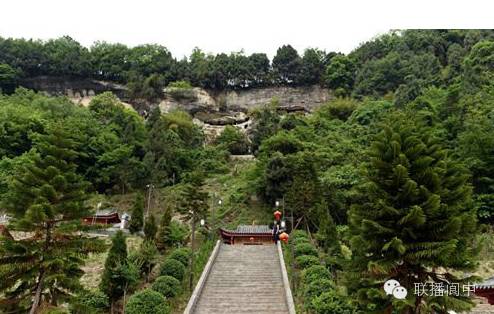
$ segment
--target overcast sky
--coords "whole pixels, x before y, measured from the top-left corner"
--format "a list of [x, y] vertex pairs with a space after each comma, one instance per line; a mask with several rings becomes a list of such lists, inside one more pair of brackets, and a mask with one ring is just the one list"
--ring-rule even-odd
[[112, 0], [1, 0], [0, 36], [48, 39], [68, 35], [87, 46], [98, 40], [124, 43], [130, 46], [146, 43], [158, 43], [164, 45], [177, 57], [188, 56], [195, 46], [212, 53], [238, 51], [242, 49], [247, 53], [264, 52], [272, 57], [279, 46], [288, 43], [301, 52], [308, 46], [347, 53], [359, 45], [375, 36], [396, 28], [492, 28], [494, 20], [492, 6], [488, 0], [423, 0], [407, 1], [393, 0], [191, 0], [140, 0], [134, 1]]

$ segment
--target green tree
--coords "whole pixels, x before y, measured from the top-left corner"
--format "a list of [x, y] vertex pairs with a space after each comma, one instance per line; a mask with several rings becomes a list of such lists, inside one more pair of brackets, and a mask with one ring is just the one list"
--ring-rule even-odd
[[355, 275], [361, 278], [356, 285], [356, 294], [359, 301], [365, 309], [395, 309], [405, 313], [423, 311], [427, 308], [442, 312], [450, 310], [464, 310], [470, 308], [471, 300], [465, 295], [455, 296], [433, 297], [421, 296], [409, 293], [406, 302], [387, 297], [383, 293], [382, 284], [392, 277], [411, 292], [415, 283], [437, 282], [445, 284], [468, 282], [470, 278], [458, 278], [451, 270], [465, 270], [474, 268], [476, 251], [474, 241], [476, 229], [476, 217], [471, 205], [471, 188], [468, 183], [468, 174], [463, 166], [450, 158], [437, 138], [433, 137], [429, 129], [405, 114], [394, 114], [389, 118], [389, 122], [382, 126], [383, 131], [377, 135], [368, 154], [369, 162], [366, 166], [368, 182], [361, 187], [365, 200], [352, 206], [350, 212], [350, 224], [353, 235], [351, 243], [354, 258], [352, 268]]
[[126, 61], [130, 52], [129, 48], [122, 44], [117, 43], [115, 44], [102, 41], [97, 41], [90, 49], [90, 55], [91, 63], [93, 66], [94, 73], [97, 78], [119, 82], [125, 82], [126, 72], [130, 69], [130, 64]]
[[494, 67], [494, 61], [493, 57], [494, 49], [494, 41], [481, 41], [474, 45], [471, 50], [469, 55], [464, 60], [464, 80], [461, 82], [465, 85], [465, 89], [470, 92], [478, 91], [483, 85], [491, 86], [494, 73], [493, 71]]
[[92, 72], [89, 54], [89, 51], [79, 43], [68, 36], [64, 36], [59, 38], [50, 40], [45, 43], [43, 49], [47, 55], [48, 61], [46, 64], [46, 69], [49, 75], [73, 75], [82, 77], [86, 77]]
[[477, 209], [478, 218], [483, 222], [489, 222], [494, 221], [494, 121], [494, 111], [492, 108], [492, 100], [491, 93], [485, 93], [483, 92], [474, 98], [475, 106], [468, 105], [469, 111], [464, 118], [463, 131], [458, 136], [458, 153], [472, 173], [474, 189], [475, 194], [474, 198]]
[[278, 103], [277, 99], [273, 99], [270, 104], [265, 105], [252, 113], [254, 120], [251, 137], [252, 145], [253, 152], [257, 152], [263, 140], [275, 134], [279, 127], [280, 120], [280, 116], [277, 111]]
[[141, 243], [138, 251], [133, 253], [128, 259], [140, 268], [140, 272], [145, 276], [146, 282], [149, 280], [149, 275], [156, 264], [157, 260], [158, 253], [159, 253], [153, 241], [145, 240]]
[[355, 72], [356, 68], [354, 63], [350, 57], [340, 54], [333, 57], [330, 62], [326, 67], [324, 79], [327, 86], [331, 89], [336, 91], [340, 91], [341, 96], [348, 95], [350, 92], [352, 90], [355, 78]]
[[216, 144], [226, 148], [231, 154], [240, 155], [248, 153], [249, 147], [249, 143], [247, 138], [244, 133], [237, 128], [233, 126], [228, 125], [219, 136], [215, 140]]
[[272, 64], [273, 69], [276, 73], [277, 81], [282, 84], [297, 84], [299, 81], [300, 75], [302, 68], [302, 61], [296, 50], [290, 45], [283, 45], [282, 47], [278, 48], [277, 52], [273, 59]]
[[320, 219], [319, 224], [317, 236], [318, 243], [321, 248], [327, 252], [334, 253], [339, 251], [339, 241], [336, 226], [330, 213], [326, 202], [322, 201], [321, 203], [317, 205], [317, 209], [315, 211]]
[[18, 75], [16, 71], [10, 66], [7, 64], [1, 64], [0, 62], [0, 92], [6, 93], [10, 93], [14, 92], [15, 88], [17, 85]]
[[304, 85], [308, 85], [317, 84], [321, 83], [321, 79], [324, 73], [325, 68], [326, 58], [327, 57], [325, 52], [317, 49], [310, 48], [305, 50], [301, 60], [301, 71], [299, 79], [299, 84]]
[[250, 63], [252, 68], [251, 76], [252, 75], [250, 84], [254, 87], [260, 87], [265, 86], [270, 84], [270, 61], [266, 54], [262, 53], [254, 53], [249, 56]]
[[132, 266], [129, 267], [127, 260], [127, 250], [126, 239], [122, 231], [118, 231], [112, 239], [112, 244], [107, 256], [100, 286], [101, 291], [105, 293], [108, 296], [111, 306], [113, 312], [115, 302], [121, 297], [123, 296], [127, 289], [129, 283], [133, 283], [137, 280], [133, 275], [133, 271]]
[[14, 303], [31, 304], [31, 313], [35, 313], [43, 302], [57, 305], [58, 301], [67, 299], [69, 295], [81, 288], [79, 280], [83, 273], [81, 269], [85, 256], [92, 252], [99, 252], [103, 250], [103, 242], [80, 235], [78, 231], [81, 218], [88, 214], [88, 209], [85, 205], [87, 182], [75, 172], [77, 167], [74, 161], [78, 154], [74, 149], [76, 143], [61, 125], [53, 124], [46, 135], [40, 135], [36, 138], [35, 153], [29, 156], [30, 160], [19, 169], [11, 183], [5, 205], [9, 213], [17, 219], [8, 226], [13, 230], [29, 232], [30, 236], [21, 240], [8, 239], [0, 246], [1, 282], [0, 287], [3, 297]]
[[171, 214], [171, 209], [167, 207], [163, 213], [158, 230], [155, 241], [157, 248], [162, 252], [164, 252], [167, 247], [169, 246], [170, 242], [170, 225], [172, 217]]
[[137, 193], [132, 210], [131, 219], [129, 227], [129, 231], [132, 233], [136, 233], [141, 231], [143, 227], [144, 204], [144, 199], [142, 194], [141, 193]]
[[157, 231], [157, 227], [154, 215], [151, 214], [147, 219], [145, 225], [144, 224], [144, 229], [145, 239], [149, 241], [154, 241]]

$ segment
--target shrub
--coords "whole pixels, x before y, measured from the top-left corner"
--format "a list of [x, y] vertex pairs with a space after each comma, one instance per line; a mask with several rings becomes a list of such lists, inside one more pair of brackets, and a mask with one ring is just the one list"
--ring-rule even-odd
[[344, 121], [346, 121], [357, 108], [358, 108], [359, 104], [358, 102], [352, 99], [346, 98], [339, 98], [320, 107], [318, 113], [326, 117], [331, 118], [335, 118]]
[[247, 153], [249, 148], [249, 142], [247, 136], [241, 131], [236, 127], [229, 125], [227, 125], [224, 129], [222, 133], [216, 138], [215, 143], [223, 147], [227, 150], [232, 154], [239, 154], [239, 155]]
[[314, 265], [305, 269], [302, 273], [302, 279], [304, 283], [309, 283], [315, 281], [319, 279], [326, 279], [330, 280], [331, 276], [330, 272], [324, 266], [320, 265]]
[[327, 279], [320, 279], [316, 280], [306, 284], [304, 288], [304, 295], [307, 299], [311, 299], [315, 297], [319, 296], [323, 293], [334, 289], [334, 285], [332, 281]]
[[330, 290], [312, 299], [310, 307], [314, 312], [316, 314], [352, 314], [357, 312], [353, 305], [349, 301], [347, 298], [339, 295], [334, 290]]
[[160, 293], [165, 297], [168, 298], [172, 298], [180, 294], [181, 292], [181, 285], [180, 281], [173, 277], [169, 276], [159, 276], [152, 285], [152, 290], [156, 291]]
[[178, 248], [180, 249], [175, 249], [169, 256], [168, 258], [176, 260], [180, 262], [185, 266], [189, 265], [189, 259], [191, 254], [191, 250], [188, 248]]
[[157, 292], [149, 289], [145, 289], [131, 296], [128, 301], [125, 307], [125, 314], [167, 314], [171, 313], [170, 309], [168, 305], [164, 296]]
[[174, 88], [192, 89], [192, 85], [187, 81], [181, 80], [182, 81], [178, 81], [170, 82], [167, 87]]
[[170, 223], [168, 236], [165, 240], [165, 244], [170, 247], [178, 247], [184, 245], [187, 241], [186, 239], [188, 235], [189, 231], [188, 227], [186, 225], [174, 220], [173, 219]]
[[314, 256], [308, 255], [304, 255], [300, 256], [297, 256], [295, 260], [299, 268], [304, 269], [308, 268], [312, 266], [320, 264], [320, 262], [318, 258]]
[[160, 271], [160, 275], [163, 276], [171, 276], [175, 278], [180, 281], [182, 281], [184, 277], [185, 273], [185, 266], [180, 262], [174, 259], [168, 258], [167, 258], [161, 266]]
[[307, 232], [306, 232], [302, 230], [293, 230], [295, 231], [291, 232], [290, 237], [293, 239], [304, 238], [308, 240], [309, 238]]
[[294, 251], [295, 256], [307, 255], [311, 255], [316, 257], [318, 256], [318, 252], [317, 250], [312, 244], [308, 243], [302, 243], [295, 246]]
[[74, 314], [84, 314], [89, 313], [93, 314], [100, 313], [104, 313], [109, 306], [109, 299], [103, 292], [99, 291], [85, 291], [75, 298], [71, 303], [70, 311]]
[[47, 308], [49, 309], [41, 310], [41, 314], [68, 314], [69, 312], [67, 310], [59, 308]]
[[300, 244], [306, 243], [311, 244], [309, 239], [307, 238], [301, 237], [297, 237], [299, 238], [291, 239], [289, 240], [292, 241], [293, 241], [293, 245], [296, 246]]
[[197, 97], [190, 83], [186, 81], [177, 81], [170, 83], [167, 87], [167, 91], [174, 99], [179, 100], [193, 100]]

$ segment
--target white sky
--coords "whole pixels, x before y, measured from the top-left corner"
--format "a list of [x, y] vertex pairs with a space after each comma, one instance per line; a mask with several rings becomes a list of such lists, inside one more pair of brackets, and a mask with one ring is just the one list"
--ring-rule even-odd
[[247, 53], [264, 52], [272, 57], [279, 46], [289, 43], [301, 52], [308, 47], [315, 47], [331, 51], [349, 52], [363, 42], [392, 29], [405, 28], [492, 28], [494, 20], [492, 14], [494, 7], [489, 0], [417, 0], [413, 1], [391, 0], [201, 0], [140, 0], [136, 1], [112, 0], [3, 0], [0, 4], [0, 36], [48, 39], [68, 35], [87, 46], [98, 40], [124, 43], [130, 46], [146, 43], [158, 43], [164, 45], [177, 57], [188, 56], [195, 46], [212, 53], [238, 51], [242, 49]]

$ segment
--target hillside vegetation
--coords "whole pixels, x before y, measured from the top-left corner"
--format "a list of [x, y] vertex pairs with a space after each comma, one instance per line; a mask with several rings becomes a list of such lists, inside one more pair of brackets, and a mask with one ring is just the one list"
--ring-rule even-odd
[[[301, 56], [289, 46], [282, 46], [271, 62], [261, 54], [207, 55], [196, 49], [188, 60], [176, 61], [164, 47], [152, 45], [130, 48], [117, 44], [97, 43], [88, 50], [67, 37], [46, 42], [11, 39], [0, 39], [0, 85], [5, 93], [0, 96], [0, 208], [12, 217], [7, 228], [25, 237], [0, 238], [0, 306], [5, 313], [23, 313], [32, 308], [43, 312], [116, 313], [125, 308], [127, 313], [179, 313], [188, 299], [191, 272], [195, 283], [214, 244], [216, 227], [234, 228], [239, 223], [269, 224], [276, 200], [281, 201], [286, 213], [293, 211], [296, 228], [285, 251], [299, 312], [317, 313], [444, 313], [450, 310], [465, 311], [473, 307], [473, 299], [464, 290], [456, 295], [429, 296], [413, 294], [414, 283], [467, 284], [492, 276], [494, 201], [494, 76], [492, 31], [469, 30], [429, 31], [409, 30], [386, 34], [361, 45], [347, 56], [310, 49]], [[321, 84], [334, 92], [338, 97], [309, 114], [281, 112], [277, 99], [249, 113], [254, 122], [248, 134], [229, 126], [212, 144], [205, 144], [204, 134], [188, 114], [180, 110], [169, 112], [152, 111], [145, 119], [122, 105], [111, 92], [95, 96], [88, 107], [75, 106], [67, 98], [51, 97], [16, 86], [25, 78], [45, 74], [90, 77], [127, 83], [134, 92], [143, 92], [151, 102], [166, 84], [176, 88], [196, 86], [220, 89], [283, 85]], [[115, 207], [132, 215], [129, 238], [120, 233], [103, 242], [88, 236], [96, 230], [80, 225], [81, 218], [92, 213], [99, 202], [103, 208]], [[396, 279], [410, 291], [404, 301], [387, 295], [381, 287], [390, 278]], [[196, 223], [196, 255], [194, 267], [190, 266], [191, 226]], [[232, 161], [229, 155], [252, 152], [254, 160]], [[200, 219], [205, 219], [207, 225], [199, 227]]]

